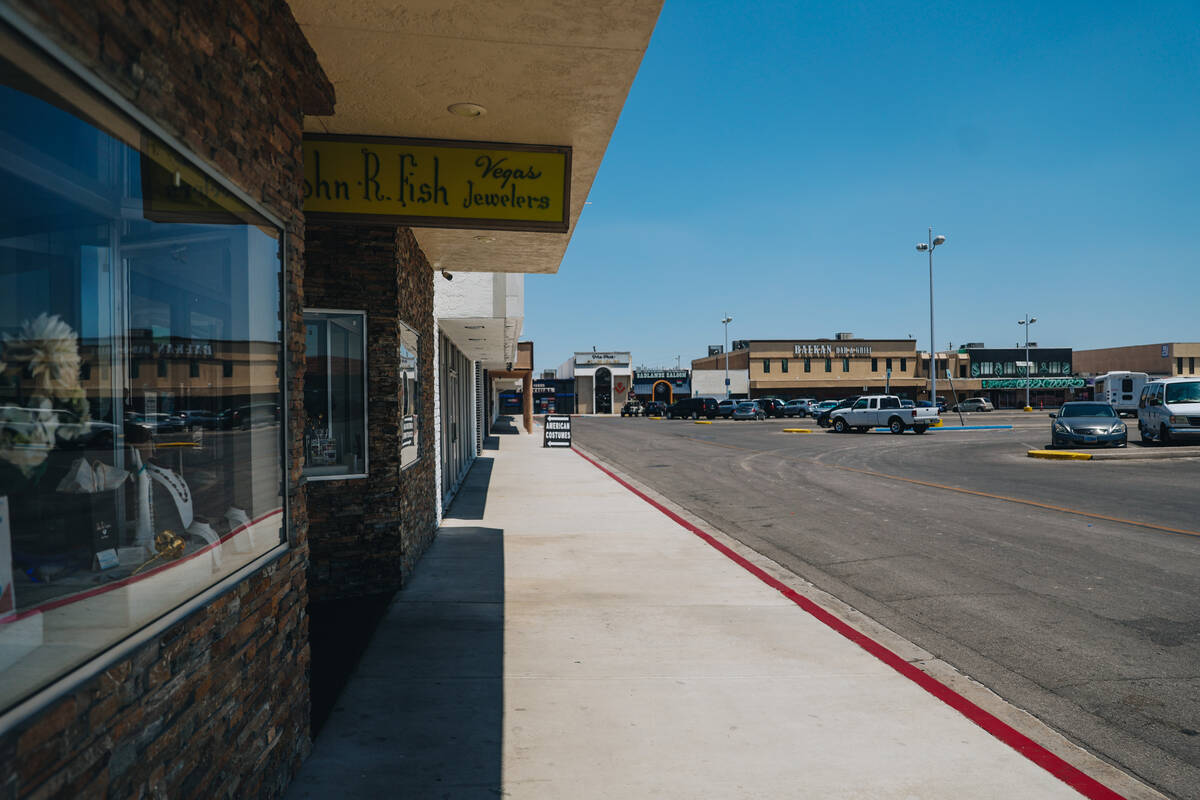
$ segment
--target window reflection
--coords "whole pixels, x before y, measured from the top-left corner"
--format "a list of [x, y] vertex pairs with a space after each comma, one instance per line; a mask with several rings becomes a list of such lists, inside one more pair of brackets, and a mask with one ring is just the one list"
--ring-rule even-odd
[[160, 144], [147, 138], [99, 102], [72, 91], [77, 107], [27, 76], [15, 63], [0, 58], [0, 171], [6, 190], [0, 194], [0, 599], [0, 706], [106, 647], [279, 543], [282, 501], [280, 258], [278, 232]]
[[304, 474], [310, 478], [366, 474], [367, 468], [365, 394], [365, 312], [322, 312], [306, 311], [304, 315], [306, 354], [304, 397], [306, 417]]
[[409, 326], [400, 323], [400, 403], [402, 418], [401, 445], [400, 451], [402, 468], [418, 460], [421, 453], [421, 445], [419, 431], [420, 398], [419, 369], [419, 334]]

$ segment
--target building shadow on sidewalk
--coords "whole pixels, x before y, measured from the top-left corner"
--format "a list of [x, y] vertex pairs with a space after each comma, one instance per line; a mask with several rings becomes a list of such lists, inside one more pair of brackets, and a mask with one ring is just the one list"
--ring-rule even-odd
[[[367, 648], [288, 793], [288, 798], [366, 797], [467, 798], [500, 796], [502, 775], [504, 612], [504, 553], [502, 529], [465, 525], [441, 528], [404, 589], [395, 595]], [[451, 506], [446, 519], [479, 519], [483, 506], [474, 509], [474, 492], [467, 491]], [[481, 458], [469, 473], [463, 489], [486, 489], [492, 467]]]
[[473, 464], [467, 476], [463, 481], [457, 492], [451, 505], [444, 515], [445, 520], [482, 520], [485, 512], [494, 459], [490, 457], [478, 457]]
[[519, 435], [520, 431], [514, 420], [515, 418], [511, 416], [501, 416], [492, 424], [491, 431], [492, 434], [503, 435]]

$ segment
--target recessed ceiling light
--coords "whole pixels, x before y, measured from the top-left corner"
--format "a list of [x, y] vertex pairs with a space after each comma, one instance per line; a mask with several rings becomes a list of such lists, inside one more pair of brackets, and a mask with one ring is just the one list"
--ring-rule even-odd
[[479, 104], [468, 102], [458, 102], [446, 107], [449, 112], [458, 116], [469, 118], [476, 118], [485, 115], [487, 112], [486, 108]]
[[495, 241], [495, 237], [488, 235], [478, 235], [474, 237], [477, 241], [484, 243], [490, 243]]

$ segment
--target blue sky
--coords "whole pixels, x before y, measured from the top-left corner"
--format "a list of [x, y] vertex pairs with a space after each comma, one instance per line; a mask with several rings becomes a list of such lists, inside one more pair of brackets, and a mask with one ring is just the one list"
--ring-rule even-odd
[[706, 354], [706, 345], [722, 343], [721, 317], [731, 314], [730, 338], [829, 338], [841, 330], [865, 337], [929, 339], [928, 259], [914, 249], [931, 224], [948, 242], [933, 255], [937, 347], [976, 341], [1003, 348], [1024, 339], [1016, 320], [1028, 312], [1039, 317], [1030, 337], [1045, 346], [1097, 347], [1200, 339], [1200, 4], [1190, 2], [1116, 3], [741, 3], [668, 0], [557, 276], [527, 276], [524, 339], [534, 339], [537, 369], [554, 368], [577, 349], [629, 349], [637, 365], [670, 366]]

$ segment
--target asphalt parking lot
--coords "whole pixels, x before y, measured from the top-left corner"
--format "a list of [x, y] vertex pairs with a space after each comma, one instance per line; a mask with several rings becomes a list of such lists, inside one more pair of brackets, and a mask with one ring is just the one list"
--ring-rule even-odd
[[[1044, 461], [1028, 458], [1027, 452], [1048, 444], [1050, 420], [1045, 411], [966, 414], [965, 425], [1012, 425], [1009, 429], [931, 430], [925, 434], [834, 434], [805, 418], [761, 421], [714, 420], [711, 424], [636, 418], [575, 418], [575, 442], [581, 447], [955, 667], [1089, 749], [1169, 795], [1195, 798], [1200, 772], [1200, 446], [1150, 447], [1139, 444], [1135, 420], [1130, 420], [1130, 444], [1109, 461]], [[945, 414], [946, 426], [959, 425], [958, 414]], [[811, 429], [813, 434], [784, 433], [785, 428]]]

